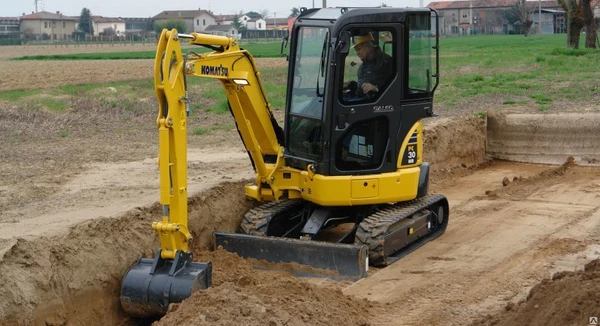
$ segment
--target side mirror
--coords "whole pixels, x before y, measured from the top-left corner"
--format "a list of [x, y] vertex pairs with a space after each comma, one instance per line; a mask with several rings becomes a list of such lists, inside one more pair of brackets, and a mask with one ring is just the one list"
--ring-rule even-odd
[[340, 53], [345, 54], [349, 53], [351, 36], [350, 32], [346, 31], [341, 33], [340, 37], [338, 39], [338, 43], [337, 47]]
[[288, 36], [287, 35], [282, 38], [280, 53], [281, 54], [283, 54], [283, 51], [284, 47], [287, 48], [288, 38]]

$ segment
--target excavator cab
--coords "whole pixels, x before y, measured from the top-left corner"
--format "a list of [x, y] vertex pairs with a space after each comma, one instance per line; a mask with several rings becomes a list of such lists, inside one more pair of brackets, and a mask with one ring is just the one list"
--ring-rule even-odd
[[[327, 8], [302, 10], [291, 32], [290, 60], [286, 112], [286, 129], [285, 157], [287, 166], [303, 169], [310, 165], [316, 174], [333, 176], [346, 175], [364, 175], [391, 172], [405, 166], [415, 166], [423, 153], [416, 148], [401, 152], [405, 136], [417, 121], [432, 114], [433, 95], [438, 82], [438, 39], [431, 26], [436, 17], [430, 9], [415, 9], [379, 8], [365, 9]], [[398, 155], [402, 156], [400, 165], [398, 159]]]

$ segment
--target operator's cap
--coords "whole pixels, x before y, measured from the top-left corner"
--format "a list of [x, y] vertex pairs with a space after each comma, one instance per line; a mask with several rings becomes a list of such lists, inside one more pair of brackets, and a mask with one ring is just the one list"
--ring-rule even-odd
[[371, 34], [369, 32], [368, 34], [361, 36], [357, 39], [355, 39], [355, 43], [353, 47], [355, 50], [356, 48], [356, 47], [367, 42], [375, 42], [375, 40]]

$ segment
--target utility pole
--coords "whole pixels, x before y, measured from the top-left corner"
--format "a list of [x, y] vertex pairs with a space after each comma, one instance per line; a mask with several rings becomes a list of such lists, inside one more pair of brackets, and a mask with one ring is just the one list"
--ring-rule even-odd
[[473, 1], [471, 0], [470, 0], [469, 11], [469, 17], [470, 21], [469, 34], [472, 35], [473, 33], [473, 8], [472, 10], [473, 5]]
[[322, 8], [327, 8], [327, 2], [328, 1], [324, 0], [322, 2]]
[[541, 40], [542, 30], [542, 19], [541, 4], [541, 0], [539, 0], [539, 10], [538, 21], [539, 37]]

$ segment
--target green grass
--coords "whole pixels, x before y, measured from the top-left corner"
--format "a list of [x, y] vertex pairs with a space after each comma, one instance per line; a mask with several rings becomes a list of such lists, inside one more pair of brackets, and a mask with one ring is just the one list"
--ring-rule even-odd
[[147, 79], [145, 80], [121, 81], [97, 84], [69, 85], [60, 86], [55, 90], [55, 94], [60, 95], [67, 95], [76, 96], [89, 95], [90, 92], [96, 90], [107, 89], [111, 87], [116, 89], [116, 93], [124, 93], [141, 96], [140, 92], [147, 96], [154, 94], [153, 85], [153, 81]]
[[[52, 55], [42, 55], [24, 56], [11, 59], [12, 60], [118, 60], [141, 59], [155, 59], [156, 51], [133, 51], [131, 52], [113, 52], [91, 53], [60, 54]], [[286, 55], [287, 50], [284, 48], [284, 54], [280, 53], [281, 42], [270, 42], [272, 43], [256, 44], [248, 44], [241, 47], [247, 50], [256, 58], [267, 57], [281, 57]], [[206, 48], [197, 46], [198, 47], [187, 47], [183, 48], [184, 53], [192, 49], [198, 53], [204, 53], [212, 51]]]
[[[440, 40], [441, 55], [440, 62], [440, 91], [435, 100], [449, 106], [459, 106], [474, 97], [486, 97], [490, 95], [500, 99], [499, 103], [508, 104], [516, 97], [526, 97], [532, 99], [532, 103], [539, 105], [548, 105], [566, 96], [583, 100], [594, 97], [598, 88], [588, 86], [596, 84], [600, 77], [600, 71], [589, 67], [600, 67], [600, 51], [589, 49], [566, 49], [566, 34], [544, 35], [542, 39], [535, 37], [526, 38], [521, 35], [481, 36], [446, 38]], [[560, 82], [569, 83], [561, 87]]]
[[69, 107], [69, 106], [64, 100], [53, 98], [43, 98], [38, 100], [38, 103], [49, 110], [55, 112], [62, 112], [66, 111]]
[[223, 88], [220, 83], [216, 83], [216, 87], [211, 87], [207, 89], [202, 92], [201, 96], [214, 102], [214, 104], [210, 104], [205, 107], [204, 106], [204, 110], [208, 112], [212, 112], [220, 115], [229, 113], [229, 108], [226, 96], [225, 97]]
[[68, 130], [66, 129], [60, 129], [59, 134], [59, 136], [65, 138], [70, 136], [70, 134]]
[[19, 100], [25, 97], [28, 97], [36, 94], [40, 91], [34, 90], [12, 90], [10, 91], [0, 92], [0, 101], [5, 101], [14, 102]]
[[[496, 106], [524, 105], [543, 111], [555, 109], [563, 99], [576, 103], [590, 103], [599, 95], [600, 65], [600, 51], [585, 49], [576, 50], [566, 49], [566, 35], [544, 35], [542, 39], [517, 35], [495, 36], [475, 36], [446, 38], [440, 39], [440, 84], [434, 101], [451, 110], [455, 108], [474, 107], [477, 102]], [[80, 85], [67, 85], [52, 89], [0, 92], [0, 101], [16, 103], [25, 102], [39, 103], [52, 111], [59, 112], [66, 111], [69, 100], [85, 97], [97, 99], [108, 108], [130, 111], [131, 118], [135, 116], [138, 101], [142, 99], [156, 103], [152, 79]], [[220, 82], [210, 78], [187, 77], [192, 115], [197, 116], [199, 112], [209, 112], [220, 115], [229, 113], [225, 93]], [[288, 67], [264, 68], [259, 67], [262, 81], [269, 101], [273, 109], [284, 109]], [[279, 56], [280, 42], [242, 45], [256, 57]], [[132, 53], [121, 53], [121, 55], [138, 55], [144, 52]], [[46, 100], [53, 97], [61, 99], [53, 101]], [[212, 132], [211, 127], [204, 132]]]
[[485, 111], [477, 111], [479, 112], [475, 112], [475, 115], [483, 119], [485, 119], [487, 116], [487, 112]]
[[136, 52], [118, 52], [96, 53], [63, 54], [59, 55], [45, 55], [25, 56], [12, 59], [13, 60], [115, 60], [138, 59], [154, 59], [155, 56], [153, 51], [140, 51]]
[[212, 126], [208, 127], [197, 127], [193, 129], [192, 134], [197, 136], [208, 135], [212, 134], [214, 131], [218, 131], [223, 130], [227, 131], [231, 130], [235, 128], [235, 124], [232, 122], [230, 123], [225, 123]]
[[210, 130], [207, 128], [200, 127], [196, 127], [192, 132], [193, 135], [198, 135], [198, 136], [210, 134]]

